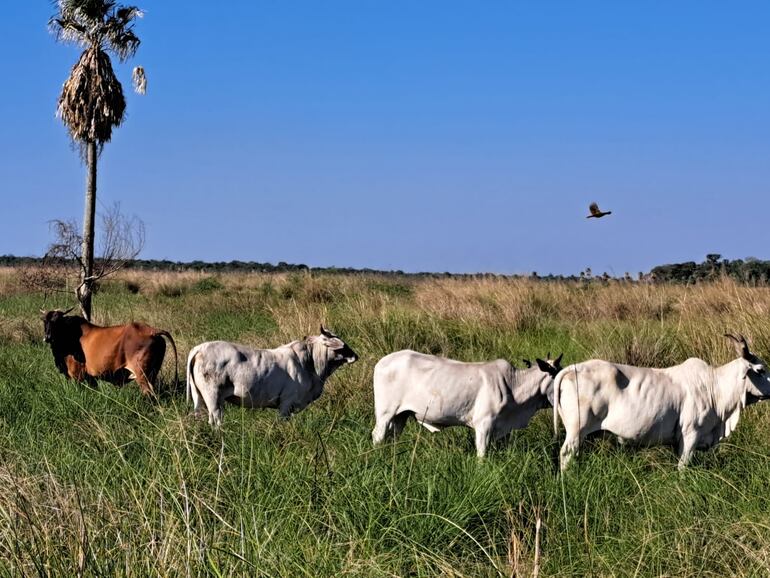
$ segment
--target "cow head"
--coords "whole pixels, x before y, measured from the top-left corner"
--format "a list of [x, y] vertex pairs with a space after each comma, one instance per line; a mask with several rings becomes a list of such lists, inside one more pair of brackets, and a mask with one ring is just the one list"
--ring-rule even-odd
[[545, 360], [539, 358], [535, 359], [539, 369], [555, 378], [558, 373], [562, 370], [561, 362], [563, 355], [563, 353], [558, 356], [555, 360], [550, 358], [550, 352], [546, 355], [547, 359]]
[[550, 379], [544, 380], [541, 393], [547, 397], [548, 402], [553, 406], [553, 383], [558, 373], [562, 370], [561, 361], [563, 357], [563, 353], [559, 355], [556, 359], [551, 359], [550, 352], [548, 352], [546, 361], [537, 357], [536, 361], [537, 365], [540, 370], [550, 376]]
[[320, 342], [325, 347], [326, 351], [327, 362], [334, 368], [335, 368], [347, 363], [353, 363], [358, 359], [358, 355], [341, 339], [323, 326], [322, 324], [320, 330], [320, 335], [316, 338], [316, 342]]
[[746, 403], [749, 404], [758, 401], [770, 398], [770, 375], [767, 364], [764, 360], [752, 353], [745, 338], [741, 335], [735, 336], [731, 334], [725, 334], [733, 343], [739, 356], [739, 360], [741, 363], [741, 377], [746, 389], [747, 398]]
[[52, 344], [59, 339], [65, 329], [65, 316], [74, 309], [74, 307], [65, 311], [57, 310], [45, 311], [41, 310], [41, 318], [44, 323], [44, 341], [47, 343]]

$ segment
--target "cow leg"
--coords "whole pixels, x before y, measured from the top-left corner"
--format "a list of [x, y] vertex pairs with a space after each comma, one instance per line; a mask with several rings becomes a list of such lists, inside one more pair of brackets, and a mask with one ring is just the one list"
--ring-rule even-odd
[[410, 416], [414, 415], [413, 412], [406, 411], [396, 415], [392, 418], [391, 423], [391, 431], [394, 439], [397, 439], [403, 431]]
[[84, 372], [83, 372], [75, 379], [79, 382], [84, 383], [93, 389], [96, 389], [98, 384], [96, 379], [92, 376]]
[[209, 410], [209, 424], [216, 429], [220, 429], [222, 422], [222, 418], [223, 412], [221, 407], [217, 405], [213, 408]]
[[390, 417], [378, 417], [374, 428], [372, 432], [372, 441], [375, 446], [381, 443], [387, 435], [388, 431], [392, 429], [392, 423]]
[[696, 446], [697, 440], [697, 435], [693, 432], [686, 432], [681, 435], [678, 444], [678, 453], [679, 457], [678, 466], [678, 470], [681, 471], [685, 469], [691, 458]]
[[572, 435], [568, 432], [564, 443], [562, 446], [560, 453], [560, 469], [563, 473], [567, 468], [571, 460], [578, 454], [580, 442], [580, 435]]
[[492, 419], [487, 419], [475, 426], [475, 442], [478, 458], [484, 458], [488, 445], [491, 439], [492, 431]]
[[97, 386], [97, 382], [95, 378], [87, 373], [85, 364], [78, 362], [71, 356], [67, 356], [65, 360], [65, 376], [73, 379], [79, 382], [84, 382], [90, 387], [95, 389]]
[[211, 426], [217, 429], [221, 426], [223, 413], [223, 400], [220, 399], [218, 387], [205, 387], [204, 390], [199, 392], [206, 406], [208, 413], [208, 421]]
[[279, 406], [279, 413], [280, 417], [286, 420], [290, 419], [294, 410], [294, 405], [293, 400], [289, 399], [285, 400], [281, 399]]
[[400, 436], [412, 412], [406, 411], [396, 415], [388, 414], [381, 414], [376, 419], [376, 424], [372, 434], [373, 443], [376, 445], [380, 443], [390, 434], [395, 441]]
[[145, 373], [146, 378], [148, 382], [153, 393], [158, 392], [156, 387], [160, 371], [159, 367], [150, 366], [146, 368]]
[[154, 391], [154, 387], [148, 376], [142, 368], [135, 370], [132, 368], [128, 368], [130, 372], [134, 375], [134, 378], [139, 386], [142, 394], [146, 396], [153, 396], [155, 392]]
[[190, 387], [190, 392], [192, 399], [194, 407], [193, 408], [192, 416], [197, 419], [201, 417], [201, 410], [204, 405], [204, 403], [201, 395], [198, 394], [198, 388], [191, 384], [187, 387]]

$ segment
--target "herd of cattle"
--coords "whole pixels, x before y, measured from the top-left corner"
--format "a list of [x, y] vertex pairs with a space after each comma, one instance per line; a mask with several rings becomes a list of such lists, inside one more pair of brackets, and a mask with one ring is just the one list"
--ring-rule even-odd
[[[474, 429], [478, 457], [483, 457], [490, 442], [526, 426], [537, 410], [553, 406], [554, 433], [558, 433], [560, 415], [567, 434], [559, 456], [562, 471], [577, 453], [582, 440], [592, 432], [605, 431], [615, 434], [621, 443], [632, 442], [646, 445], [667, 444], [677, 447], [680, 469], [687, 465], [694, 450], [711, 448], [735, 429], [744, 406], [770, 397], [770, 379], [765, 362], [751, 352], [744, 336], [725, 335], [736, 345], [737, 359], [716, 368], [695, 357], [671, 368], [641, 368], [594, 359], [562, 368], [560, 359], [536, 359], [536, 368], [526, 360], [527, 368], [519, 369], [504, 360], [475, 363], [462, 362], [406, 350], [388, 354], [375, 365], [373, 382], [376, 423], [371, 437], [376, 445], [389, 436], [398, 437], [410, 415], [431, 432], [459, 424]], [[252, 408], [277, 408], [284, 418], [306, 407], [321, 395], [326, 380], [341, 366], [357, 361], [358, 355], [340, 338], [321, 326], [321, 333], [271, 349], [255, 349], [223, 341], [206, 342], [192, 348], [187, 359], [187, 399], [192, 399], [196, 416], [205, 407], [210, 425], [221, 426], [224, 401]], [[177, 357], [176, 346], [170, 333], [139, 323], [102, 328], [66, 311], [42, 311], [46, 342], [50, 344], [57, 369], [69, 378], [95, 385], [97, 379], [121, 385], [135, 379], [145, 395], [151, 395], [165, 355], [167, 337]]]

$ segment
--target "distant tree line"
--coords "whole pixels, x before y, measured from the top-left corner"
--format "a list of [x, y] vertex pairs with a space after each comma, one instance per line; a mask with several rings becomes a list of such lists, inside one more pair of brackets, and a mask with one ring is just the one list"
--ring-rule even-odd
[[[209, 262], [198, 260], [186, 262], [179, 261], [150, 259], [133, 259], [125, 262], [121, 268], [125, 270], [177, 272], [188, 271], [196, 271], [208, 273], [243, 272], [275, 273], [312, 271], [317, 272], [347, 274], [375, 274], [408, 275], [402, 271], [384, 271], [366, 268], [360, 269], [345, 267], [329, 267], [311, 268], [304, 264], [292, 264], [281, 261], [276, 264], [251, 261], [242, 261], [238, 260]], [[45, 259], [38, 257], [20, 257], [12, 255], [0, 255], [0, 267], [17, 267], [41, 265]], [[48, 257], [46, 262], [50, 263], [52, 259]], [[100, 259], [96, 258], [95, 263], [99, 263]], [[63, 259], [61, 264], [66, 264]]]
[[[368, 268], [334, 267], [310, 267], [304, 264], [292, 264], [281, 261], [276, 264], [262, 262], [237, 260], [209, 262], [198, 260], [188, 262], [150, 259], [132, 259], [125, 262], [122, 267], [123, 270], [178, 272], [193, 271], [207, 273], [224, 273], [233, 272], [256, 273], [311, 272], [329, 274], [352, 275], [358, 274], [363, 275], [371, 274], [389, 276], [429, 277], [434, 278], [446, 277], [469, 278], [527, 277], [527, 275], [500, 275], [492, 273], [471, 273], [427, 272], [407, 273], [401, 270], [383, 270]], [[21, 257], [10, 255], [0, 255], [0, 267], [26, 267], [44, 264], [44, 259], [37, 257]], [[573, 276], [549, 275], [540, 277], [533, 273], [534, 278], [545, 280], [577, 280], [581, 277]], [[52, 261], [49, 256], [46, 261], [49, 265]], [[98, 266], [100, 258], [94, 260]], [[61, 265], [68, 264], [62, 260]]]
[[655, 282], [694, 283], [713, 280], [725, 276], [745, 284], [766, 284], [770, 279], [770, 261], [756, 259], [752, 257], [734, 260], [722, 259], [721, 254], [709, 254], [703, 263], [689, 262], [661, 265], [653, 268], [650, 273]]
[[[645, 282], [690, 284], [715, 280], [724, 276], [746, 284], [767, 284], [770, 280], [770, 262], [752, 258], [730, 260], [724, 259], [718, 254], [709, 254], [701, 264], [693, 261], [656, 266], [648, 273], [639, 273], [635, 279], [627, 272], [621, 277], [613, 277], [606, 273], [594, 276], [589, 268], [577, 275], [540, 275], [536, 272], [526, 275], [502, 275], [490, 273], [470, 273], [466, 274], [426, 272], [409, 273], [399, 270], [382, 270], [367, 268], [333, 267], [310, 267], [304, 264], [292, 264], [281, 261], [276, 264], [241, 260], [209, 262], [199, 260], [187, 262], [150, 259], [132, 259], [123, 265], [124, 270], [177, 272], [194, 271], [214, 274], [232, 272], [256, 273], [311, 272], [328, 274], [359, 275], [373, 274], [388, 276], [402, 276], [436, 278], [446, 277], [461, 278], [495, 278], [499, 277], [528, 278], [547, 282], [569, 281], [592, 282]], [[21, 257], [10, 255], [0, 255], [0, 267], [29, 267], [43, 264], [43, 259], [38, 257]]]

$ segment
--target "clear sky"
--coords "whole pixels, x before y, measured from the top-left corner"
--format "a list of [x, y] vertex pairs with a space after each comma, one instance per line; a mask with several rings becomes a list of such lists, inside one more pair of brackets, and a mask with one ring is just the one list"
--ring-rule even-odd
[[[101, 207], [120, 200], [124, 212], [143, 218], [147, 231], [145, 258], [267, 261], [419, 271], [576, 273], [587, 267], [620, 275], [667, 262], [702, 259], [710, 251], [729, 257], [770, 258], [770, 2], [692, 2], [376, 0], [179, 2], [146, 0], [136, 3], [147, 12], [135, 29], [143, 41], [135, 60], [116, 67], [128, 96], [128, 117], [101, 157], [98, 196]], [[82, 218], [85, 171], [54, 111], [57, 95], [79, 53], [76, 47], [57, 45], [45, 26], [54, 9], [47, 0], [23, 0], [0, 18], [0, 62], [4, 77], [0, 100], [0, 254], [42, 254], [49, 239], [50, 218]], [[130, 70], [135, 63], [145, 66], [149, 82], [146, 97], [130, 93]], [[614, 214], [600, 221], [584, 219], [593, 200]]]

